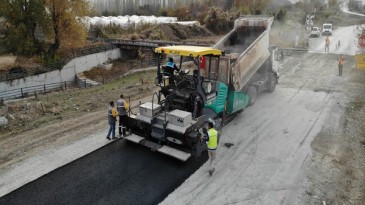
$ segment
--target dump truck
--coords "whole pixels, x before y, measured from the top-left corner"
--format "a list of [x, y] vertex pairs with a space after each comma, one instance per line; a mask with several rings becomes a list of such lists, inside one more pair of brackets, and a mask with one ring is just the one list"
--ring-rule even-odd
[[154, 50], [160, 60], [171, 56], [177, 63], [179, 70], [172, 77], [165, 66], [159, 62], [156, 71], [156, 85], [160, 87], [158, 92], [152, 94], [150, 102], [141, 103], [137, 106], [131, 107], [128, 114], [130, 135], [125, 137], [126, 140], [143, 145], [161, 153], [171, 156], [183, 161], [187, 160], [192, 156], [200, 156], [207, 148], [202, 138], [205, 128], [209, 122], [213, 122], [218, 130], [219, 129], [250, 105], [253, 105], [258, 94], [264, 91], [273, 92], [278, 81], [278, 74], [273, 63], [275, 49], [269, 45], [269, 33], [273, 17], [252, 16], [248, 17], [241, 17], [235, 21], [234, 28], [215, 45], [211, 47], [187, 46], [173, 46], [159, 47]]

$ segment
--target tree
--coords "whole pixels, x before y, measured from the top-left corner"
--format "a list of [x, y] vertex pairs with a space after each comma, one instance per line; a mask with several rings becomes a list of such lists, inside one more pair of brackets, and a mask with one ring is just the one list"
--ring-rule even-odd
[[337, 8], [338, 7], [338, 3], [337, 0], [329, 0], [328, 3], [328, 7], [331, 9]]
[[232, 7], [234, 3], [234, 0], [227, 0], [223, 2], [223, 9], [226, 10], [230, 10]]
[[206, 25], [207, 28], [214, 32], [219, 33], [227, 30], [229, 26], [229, 18], [226, 12], [224, 12], [221, 8], [213, 7], [208, 11], [208, 15], [205, 17], [204, 21]]
[[243, 12], [246, 14], [259, 14], [264, 13], [268, 6], [271, 2], [271, 0], [235, 0], [234, 3], [233, 2], [235, 8], [241, 8], [242, 12]]
[[286, 10], [285, 8], [281, 7], [275, 15], [275, 19], [279, 21], [283, 21], [285, 16], [286, 16], [287, 11]]
[[176, 7], [176, 9], [170, 9], [167, 14], [169, 15], [167, 16], [171, 16], [178, 17], [176, 18], [180, 21], [187, 21], [192, 20], [192, 18], [191, 14], [188, 9], [188, 8], [184, 6], [185, 7], [179, 6], [181, 7]]
[[41, 45], [40, 41], [36, 38], [35, 33], [37, 26], [46, 27], [47, 17], [46, 11], [42, 0], [0, 0], [0, 16], [3, 16], [5, 19], [4, 29], [5, 41], [5, 45], [9, 51], [18, 54], [26, 55], [30, 56], [40, 51], [41, 49]]
[[69, 48], [76, 48], [81, 47], [85, 44], [86, 40], [86, 29], [82, 23], [83, 17], [87, 16], [92, 12], [91, 6], [88, 0], [45, 0], [45, 5], [50, 17], [50, 23], [51, 27], [48, 31], [48, 35], [51, 40], [52, 38], [52, 43], [49, 48], [47, 53], [49, 57], [54, 58], [57, 51], [60, 47]]

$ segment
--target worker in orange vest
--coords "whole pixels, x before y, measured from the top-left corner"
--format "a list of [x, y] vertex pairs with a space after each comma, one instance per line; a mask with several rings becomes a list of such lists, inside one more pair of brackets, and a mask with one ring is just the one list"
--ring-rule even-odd
[[338, 62], [339, 76], [342, 76], [343, 65], [344, 63], [344, 58], [342, 54], [341, 53], [338, 59]]

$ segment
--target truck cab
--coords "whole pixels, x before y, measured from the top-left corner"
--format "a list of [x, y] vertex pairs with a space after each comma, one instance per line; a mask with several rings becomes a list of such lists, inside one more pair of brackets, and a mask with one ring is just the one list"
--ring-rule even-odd
[[332, 35], [332, 24], [328, 23], [324, 23], [323, 26], [322, 31], [322, 35]]

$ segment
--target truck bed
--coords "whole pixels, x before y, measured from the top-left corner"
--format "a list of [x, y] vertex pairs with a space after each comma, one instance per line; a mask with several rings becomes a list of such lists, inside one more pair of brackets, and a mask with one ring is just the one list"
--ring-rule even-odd
[[231, 31], [229, 35], [227, 35], [228, 37], [227, 41], [223, 42], [223, 46], [220, 47], [222, 48], [217, 48], [225, 52], [227, 54], [233, 53], [237, 53], [242, 54], [259, 36], [266, 30], [262, 28], [248, 28], [243, 27], [241, 28], [235, 29]]
[[272, 17], [242, 17], [235, 21], [235, 28], [218, 42], [214, 47], [223, 51], [227, 54], [238, 53], [239, 56], [235, 62], [231, 61], [232, 85], [234, 90], [242, 90], [250, 79], [270, 56], [269, 47], [269, 32], [273, 19]]

